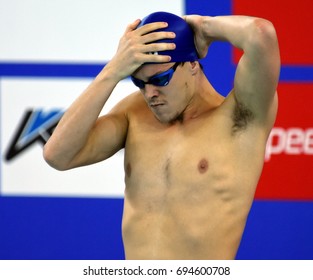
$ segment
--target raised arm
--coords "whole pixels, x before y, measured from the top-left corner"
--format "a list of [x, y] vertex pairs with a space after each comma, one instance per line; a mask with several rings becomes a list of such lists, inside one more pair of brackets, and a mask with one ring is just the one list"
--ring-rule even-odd
[[128, 126], [127, 109], [127, 99], [121, 102], [108, 114], [99, 118], [99, 114], [118, 82], [131, 74], [145, 62], [166, 62], [170, 61], [170, 57], [161, 55], [157, 56], [150, 54], [156, 51], [166, 50], [176, 48], [173, 44], [162, 43], [152, 44], [147, 43], [166, 38], [171, 38], [176, 35], [169, 32], [150, 32], [167, 26], [162, 22], [146, 25], [136, 29], [141, 20], [137, 20], [126, 28], [126, 31], [120, 40], [118, 49], [115, 55], [112, 59], [102, 70], [89, 86], [74, 102], [65, 113], [49, 140], [44, 148], [44, 158], [51, 166], [59, 170], [64, 170], [101, 161], [109, 157], [122, 148], [123, 148], [127, 133]]
[[276, 92], [279, 77], [280, 65], [280, 60], [278, 44], [275, 30], [271, 22], [263, 19], [245, 16], [220, 16], [214, 17], [186, 16], [185, 19], [193, 28], [196, 34], [195, 39], [199, 54], [203, 57], [206, 55], [209, 45], [215, 40], [227, 41], [237, 48], [243, 50], [243, 54], [237, 66], [234, 82], [234, 87], [233, 91], [235, 95], [236, 101], [245, 106], [252, 112], [256, 120], [261, 124], [267, 125], [271, 126], [276, 114], [277, 101]]

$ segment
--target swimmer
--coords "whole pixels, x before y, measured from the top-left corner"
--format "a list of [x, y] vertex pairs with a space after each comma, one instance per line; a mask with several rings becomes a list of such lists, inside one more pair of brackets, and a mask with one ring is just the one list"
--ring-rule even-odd
[[[66, 170], [103, 161], [125, 147], [125, 190], [122, 232], [126, 259], [235, 259], [263, 166], [266, 142], [275, 120], [277, 111], [277, 88], [280, 66], [279, 49], [275, 30], [271, 22], [264, 19], [244, 16], [207, 16], [189, 15], [182, 18], [166, 12], [157, 12], [128, 25], [120, 41], [116, 53], [87, 88], [67, 110], [44, 148], [44, 158], [53, 167], [59, 170]], [[226, 41], [243, 52], [235, 73], [233, 88], [225, 98], [216, 91], [204, 73], [199, 60], [206, 57], [210, 45], [216, 41]], [[118, 83], [129, 75], [138, 89], [116, 104], [108, 114], [100, 116], [101, 111]]]

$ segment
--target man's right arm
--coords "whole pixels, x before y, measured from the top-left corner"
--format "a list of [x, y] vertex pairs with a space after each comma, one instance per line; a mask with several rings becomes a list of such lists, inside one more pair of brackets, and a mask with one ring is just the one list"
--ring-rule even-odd
[[106, 65], [89, 86], [75, 101], [64, 114], [44, 148], [44, 158], [51, 166], [59, 170], [64, 170], [101, 161], [111, 156], [123, 147], [127, 134], [128, 124], [126, 102], [121, 102], [108, 114], [99, 118], [100, 112], [119, 81], [130, 75], [144, 63], [149, 62], [164, 63], [170, 61], [170, 57], [161, 55], [157, 56], [150, 54], [156, 51], [166, 50], [176, 48], [173, 44], [164, 43], [150, 44], [152, 42], [166, 38], [171, 38], [176, 35], [169, 32], [152, 32], [165, 26], [163, 22], [149, 24], [136, 29], [140, 21], [136, 20], [126, 28], [126, 30], [120, 41], [117, 52], [110, 62]]
[[122, 147], [122, 143], [127, 130], [127, 119], [121, 114], [117, 112], [98, 119], [100, 113], [103, 107], [118, 81], [104, 68], [89, 87], [83, 92], [64, 114], [44, 148], [44, 158], [51, 166], [59, 170], [65, 170], [84, 165], [93, 163], [107, 158]]

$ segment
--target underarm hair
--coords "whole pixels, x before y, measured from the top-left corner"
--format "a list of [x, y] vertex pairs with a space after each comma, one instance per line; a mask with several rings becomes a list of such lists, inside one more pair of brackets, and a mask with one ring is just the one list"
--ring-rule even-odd
[[236, 102], [233, 113], [233, 123], [234, 121], [233, 127], [233, 131], [234, 133], [240, 130], [242, 130], [246, 128], [249, 124], [249, 123], [253, 121], [254, 117], [254, 115], [252, 111], [243, 103], [241, 102], [235, 97], [235, 102]]

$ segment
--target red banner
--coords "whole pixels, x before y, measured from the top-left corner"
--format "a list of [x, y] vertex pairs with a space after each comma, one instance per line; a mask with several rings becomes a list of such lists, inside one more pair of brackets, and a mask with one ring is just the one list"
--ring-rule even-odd
[[289, 84], [285, 83], [279, 85], [278, 89], [279, 101], [279, 106], [277, 120], [268, 140], [266, 153], [264, 170], [256, 194], [256, 198], [273, 199], [313, 199], [313, 116], [312, 112], [313, 102], [313, 83], [309, 84]]
[[[233, 0], [233, 14], [256, 16], [268, 19], [274, 24], [277, 32], [280, 46], [281, 58], [282, 64], [289, 65], [313, 65], [313, 42], [312, 38], [313, 16], [313, 1], [311, 0], [290, 1], [278, 0], [264, 0], [260, 1], [244, 0]], [[234, 58], [237, 63], [240, 56], [240, 52], [236, 51]]]

